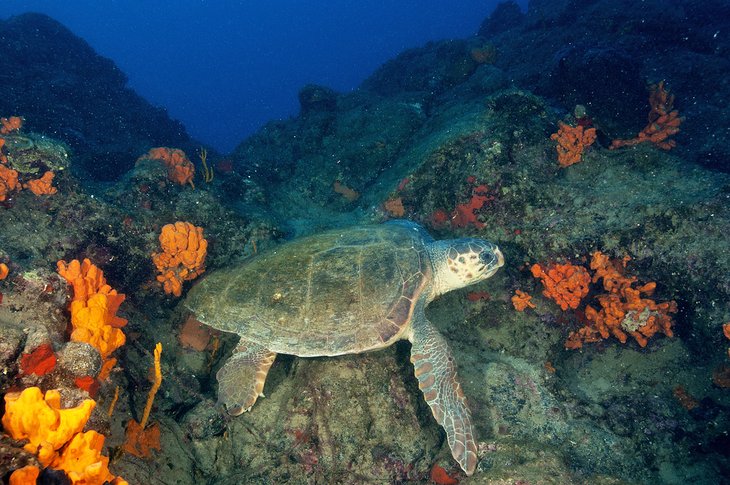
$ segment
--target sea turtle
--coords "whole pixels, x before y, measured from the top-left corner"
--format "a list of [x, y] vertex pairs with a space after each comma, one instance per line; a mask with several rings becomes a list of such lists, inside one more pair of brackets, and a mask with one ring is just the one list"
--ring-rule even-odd
[[352, 354], [384, 348], [403, 338], [411, 342], [411, 359], [420, 388], [436, 420], [445, 430], [452, 455], [468, 475], [474, 472], [477, 462], [476, 443], [469, 409], [456, 374], [456, 366], [447, 342], [426, 318], [424, 308], [438, 295], [490, 278], [505, 262], [496, 244], [474, 238], [436, 241], [419, 225], [406, 221], [393, 221], [383, 224], [330, 231], [294, 240], [237, 265], [213, 272], [190, 290], [185, 304], [200, 321], [216, 329], [240, 335], [240, 340], [231, 357], [217, 372], [219, 402], [234, 416], [248, 411], [262, 393], [267, 373], [278, 353], [307, 357]]

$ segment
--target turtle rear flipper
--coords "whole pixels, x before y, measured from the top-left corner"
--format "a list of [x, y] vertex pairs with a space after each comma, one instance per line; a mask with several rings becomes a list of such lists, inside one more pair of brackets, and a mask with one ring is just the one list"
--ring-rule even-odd
[[250, 410], [259, 396], [263, 396], [263, 388], [267, 374], [276, 357], [276, 353], [254, 343], [241, 339], [229, 359], [218, 371], [216, 375], [219, 384], [218, 395], [218, 402], [224, 406], [228, 413], [235, 416]]
[[456, 366], [448, 344], [431, 323], [422, 317], [413, 321], [411, 360], [415, 368], [415, 374], [419, 382], [419, 386], [437, 422], [444, 428], [452, 455], [467, 475], [472, 475], [477, 465], [477, 451], [470, 411], [460, 384], [457, 379]]

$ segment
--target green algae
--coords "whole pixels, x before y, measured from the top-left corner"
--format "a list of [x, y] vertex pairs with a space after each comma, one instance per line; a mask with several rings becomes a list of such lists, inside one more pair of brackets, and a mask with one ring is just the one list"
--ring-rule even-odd
[[7, 134], [2, 137], [5, 141], [4, 147], [6, 148], [8, 164], [12, 169], [16, 170], [22, 175], [32, 175], [41, 174], [46, 171], [62, 171], [69, 167], [69, 149], [64, 143], [38, 134], [31, 133], [27, 134]]

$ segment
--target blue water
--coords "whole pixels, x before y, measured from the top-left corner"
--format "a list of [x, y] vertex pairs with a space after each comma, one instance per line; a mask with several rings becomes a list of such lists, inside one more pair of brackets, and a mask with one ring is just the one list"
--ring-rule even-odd
[[155, 104], [165, 107], [173, 117], [182, 121], [192, 136], [224, 152], [230, 151], [244, 138], [270, 120], [287, 118], [298, 112], [297, 91], [307, 83], [321, 84], [346, 92], [353, 89], [378, 66], [405, 49], [418, 46], [428, 41], [468, 36], [476, 31], [481, 21], [498, 4], [496, 0], [463, 0], [457, 8], [444, 1], [311, 2], [292, 0], [278, 0], [269, 2], [235, 1], [150, 2], [142, 0], [106, 2], [79, 0], [52, 2], [41, 0], [7, 0], [0, 5], [0, 18], [26, 12], [44, 12], [63, 23], [101, 54], [112, 59], [129, 77], [131, 87]]

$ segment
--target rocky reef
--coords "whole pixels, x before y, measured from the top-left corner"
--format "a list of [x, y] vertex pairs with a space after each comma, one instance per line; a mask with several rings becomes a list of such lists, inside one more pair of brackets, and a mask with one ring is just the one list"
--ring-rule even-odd
[[191, 150], [195, 145], [182, 124], [171, 119], [163, 108], [155, 107], [126, 86], [127, 78], [112, 61], [99, 55], [85, 42], [56, 21], [45, 15], [30, 13], [0, 21], [0, 114], [22, 114], [30, 131], [65, 142], [75, 153], [75, 163], [73, 169], [85, 178], [100, 180], [114, 180], [131, 168], [134, 160], [141, 152], [152, 146], [173, 145]]
[[[40, 385], [68, 390], [70, 406], [87, 396], [71, 379], [68, 324], [71, 292], [54, 272], [56, 261], [88, 258], [101, 267], [110, 285], [128, 296], [119, 309], [127, 341], [113, 354], [119, 362], [95, 392], [103, 411], [94, 411], [89, 422], [107, 435], [111, 469], [131, 483], [421, 483], [721, 483], [729, 473], [730, 364], [723, 324], [730, 322], [730, 184], [725, 155], [729, 130], [724, 77], [729, 56], [724, 2], [632, 2], [533, 0], [525, 14], [512, 2], [502, 3], [472, 38], [431, 43], [405, 52], [382, 66], [354, 92], [345, 95], [313, 84], [300, 91], [301, 114], [266, 126], [226, 157], [202, 154], [168, 132], [119, 142], [118, 131], [98, 129], [100, 150], [125, 145], [119, 176], [104, 190], [90, 194], [79, 180], [84, 148], [69, 151], [70, 170], [58, 171], [53, 196], [14, 192], [12, 204], [0, 208], [0, 261], [10, 268], [0, 286], [0, 353], [3, 389]], [[215, 373], [235, 345], [235, 337], [200, 327], [176, 297], [164, 292], [151, 257], [164, 249], [163, 227], [181, 220], [203, 229], [207, 244], [206, 273], [239, 262], [288, 238], [328, 229], [398, 218], [421, 222], [435, 237], [478, 236], [498, 243], [508, 263], [497, 275], [473, 288], [449, 293], [431, 304], [426, 314], [451, 343], [477, 427], [480, 461], [476, 474], [466, 478], [451, 458], [442, 432], [419, 393], [406, 342], [366, 355], [303, 359], [279, 356], [271, 369], [262, 398], [249, 413], [231, 419], [215, 409]], [[127, 452], [128, 422], [140, 419], [151, 387], [148, 377], [156, 342], [162, 342], [161, 385], [149, 418], [158, 429], [158, 450], [149, 454]], [[24, 374], [21, 360], [43, 343], [50, 343], [60, 363], [43, 376]], [[183, 185], [169, 164], [148, 149], [158, 145], [183, 149], [194, 173]], [[37, 140], [35, 112], [12, 110], [28, 122], [16, 136]], [[2, 148], [10, 160], [21, 159], [18, 144]], [[16, 26], [27, 19], [9, 19], [3, 27]], [[13, 463], [30, 459], [19, 450]], [[117, 388], [116, 408], [107, 414]], [[192, 283], [182, 282], [182, 298]]]

